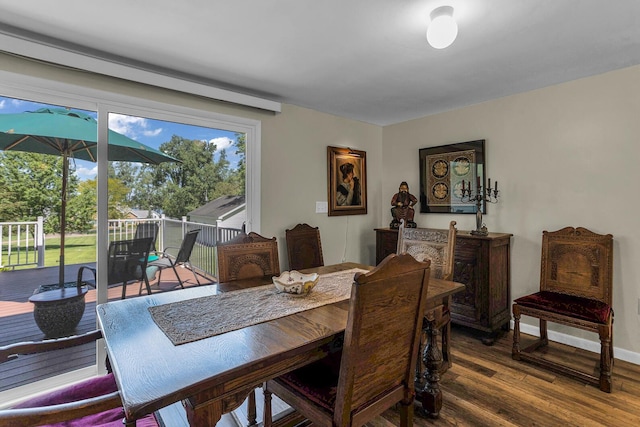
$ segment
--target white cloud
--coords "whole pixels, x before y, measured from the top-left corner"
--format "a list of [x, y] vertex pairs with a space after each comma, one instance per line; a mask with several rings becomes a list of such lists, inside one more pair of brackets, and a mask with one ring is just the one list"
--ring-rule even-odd
[[81, 180], [92, 179], [96, 177], [98, 172], [98, 169], [97, 164], [95, 167], [89, 168], [82, 166], [76, 168], [75, 173], [78, 177]]
[[225, 150], [231, 146], [234, 142], [234, 140], [227, 137], [220, 137], [209, 140], [209, 143], [215, 144], [217, 148], [216, 152], [217, 151], [221, 151]]
[[5, 107], [6, 100], [1, 100], [0, 103], [0, 109], [4, 109]]
[[149, 124], [147, 119], [143, 118], [118, 114], [109, 114], [109, 128], [112, 130], [127, 136], [131, 138], [135, 139], [137, 135], [141, 133], [148, 136], [153, 136], [159, 134], [162, 130], [162, 128], [154, 129], [148, 129]]
[[160, 134], [162, 132], [163, 128], [156, 128], [158, 129], [150, 130], [145, 130], [143, 133], [145, 136], [150, 137], [156, 136]]

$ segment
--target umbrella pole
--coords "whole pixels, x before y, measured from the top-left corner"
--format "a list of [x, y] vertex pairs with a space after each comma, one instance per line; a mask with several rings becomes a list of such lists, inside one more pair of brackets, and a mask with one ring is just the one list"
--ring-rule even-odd
[[63, 166], [62, 189], [62, 196], [60, 226], [60, 246], [59, 269], [59, 287], [64, 290], [64, 284], [65, 276], [64, 272], [65, 268], [64, 256], [65, 242], [66, 216], [67, 191], [68, 169], [69, 162], [68, 157], [68, 141], [65, 141], [65, 145], [63, 153]]

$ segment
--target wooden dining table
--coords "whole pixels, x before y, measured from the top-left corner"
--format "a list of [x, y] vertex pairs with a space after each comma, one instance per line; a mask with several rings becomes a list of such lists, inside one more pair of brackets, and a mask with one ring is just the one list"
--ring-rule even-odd
[[[180, 345], [174, 345], [157, 325], [150, 314], [149, 307], [269, 284], [271, 278], [259, 278], [197, 287], [102, 304], [97, 307], [98, 322], [102, 330], [109, 359], [122, 399], [127, 425], [134, 425], [135, 420], [176, 402], [182, 402], [191, 426], [214, 426], [224, 414], [235, 410], [255, 388], [260, 387], [265, 381], [320, 359], [328, 353], [336, 338], [346, 328], [349, 300], [344, 300]], [[438, 385], [442, 355], [438, 347], [434, 327], [439, 312], [453, 294], [463, 289], [463, 284], [431, 278], [428, 290], [428, 326], [427, 341], [422, 355], [426, 370], [421, 378], [416, 378], [417, 397], [428, 415], [437, 417], [442, 405], [442, 394]], [[373, 267], [355, 263], [343, 263], [303, 271], [324, 274], [357, 268], [369, 270]]]

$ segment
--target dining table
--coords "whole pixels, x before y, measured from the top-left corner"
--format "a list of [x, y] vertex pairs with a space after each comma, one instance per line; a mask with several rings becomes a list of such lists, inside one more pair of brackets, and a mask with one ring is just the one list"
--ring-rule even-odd
[[[286, 305], [287, 295], [280, 295], [270, 288], [271, 276], [202, 286], [100, 304], [97, 308], [98, 323], [102, 331], [109, 361], [119, 389], [124, 409], [126, 425], [135, 426], [135, 420], [176, 402], [182, 402], [190, 426], [214, 426], [224, 414], [237, 409], [250, 393], [268, 380], [323, 358], [333, 349], [346, 328], [349, 304], [348, 298], [271, 319], [262, 317], [262, 311], [269, 315], [272, 310], [261, 308], [260, 304], [270, 304], [274, 308]], [[461, 283], [431, 278], [429, 284], [425, 328], [425, 342], [421, 355], [424, 365], [424, 372], [416, 376], [416, 396], [428, 416], [437, 417], [442, 406], [442, 394], [438, 383], [442, 354], [438, 346], [436, 325], [451, 296], [465, 287]], [[375, 268], [352, 261], [300, 271], [338, 280], [350, 291], [354, 273]], [[211, 322], [203, 312], [212, 312], [211, 315], [232, 326], [227, 330], [215, 330], [209, 335], [196, 331], [209, 328]], [[213, 311], [212, 298], [227, 298]], [[258, 290], [263, 293], [255, 303], [245, 298], [254, 298]], [[182, 331], [171, 330], [184, 323]], [[262, 295], [267, 291], [274, 295]]]

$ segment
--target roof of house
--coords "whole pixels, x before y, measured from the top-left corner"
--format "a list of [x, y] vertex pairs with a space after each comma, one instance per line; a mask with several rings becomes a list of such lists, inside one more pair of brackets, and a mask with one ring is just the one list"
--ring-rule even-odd
[[188, 213], [189, 216], [200, 216], [218, 219], [222, 217], [226, 214], [240, 207], [245, 204], [245, 195], [239, 195], [237, 196], [222, 196], [204, 205], [199, 207]]
[[129, 209], [127, 214], [130, 214], [140, 219], [153, 218], [154, 216], [154, 212], [147, 209]]

